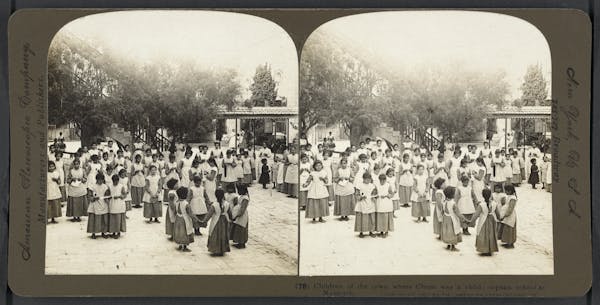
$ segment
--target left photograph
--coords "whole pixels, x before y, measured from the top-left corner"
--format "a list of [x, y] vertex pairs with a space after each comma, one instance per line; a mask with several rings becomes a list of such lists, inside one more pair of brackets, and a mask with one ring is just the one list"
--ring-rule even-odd
[[298, 60], [294, 43], [285, 31], [276, 24], [261, 18], [243, 14], [211, 11], [160, 11], [108, 12], [83, 17], [66, 24], [54, 37], [48, 54], [48, 134], [47, 211], [45, 273], [50, 275], [79, 274], [297, 275], [298, 271], [298, 215], [297, 202], [298, 162], [294, 146], [298, 132]]

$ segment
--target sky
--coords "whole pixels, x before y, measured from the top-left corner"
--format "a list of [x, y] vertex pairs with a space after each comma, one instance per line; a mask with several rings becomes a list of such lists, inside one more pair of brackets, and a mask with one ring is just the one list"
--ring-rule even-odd
[[317, 29], [332, 33], [365, 49], [367, 54], [378, 57], [390, 66], [409, 71], [413, 68], [423, 65], [440, 64], [453, 62], [467, 65], [471, 69], [482, 71], [494, 71], [500, 69], [506, 70], [506, 79], [510, 87], [509, 100], [521, 97], [520, 87], [528, 65], [540, 64], [548, 84], [550, 98], [551, 55], [548, 44], [543, 35], [535, 26], [519, 18], [495, 13], [458, 11], [412, 11], [410, 12], [387, 12], [369, 13], [345, 17], [328, 22]]
[[243, 86], [242, 99], [250, 97], [249, 88], [257, 66], [266, 63], [271, 65], [275, 80], [279, 83], [277, 95], [287, 97], [288, 106], [296, 106], [298, 98], [298, 59], [293, 41], [283, 29], [274, 23], [262, 18], [237, 13], [204, 11], [179, 11], [154, 10], [150, 11], [125, 11], [96, 14], [74, 20], [61, 29], [83, 38], [95, 38], [105, 46], [97, 46], [100, 50], [104, 47], [119, 50], [124, 55], [143, 62], [158, 60], [162, 58], [179, 58], [194, 61], [213, 68], [230, 68], [237, 71], [240, 84]]

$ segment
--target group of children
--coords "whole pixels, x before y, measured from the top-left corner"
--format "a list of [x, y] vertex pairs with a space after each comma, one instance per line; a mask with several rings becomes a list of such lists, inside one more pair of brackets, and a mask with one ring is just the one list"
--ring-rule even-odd
[[[97, 236], [119, 238], [126, 229], [127, 212], [134, 208], [143, 208], [143, 214], [148, 223], [159, 223], [163, 213], [163, 205], [167, 205], [165, 231], [181, 250], [187, 252], [194, 235], [201, 235], [200, 228], [209, 227], [208, 249], [213, 255], [221, 255], [229, 250], [229, 240], [233, 240], [237, 248], [244, 248], [248, 238], [248, 187], [254, 180], [253, 162], [248, 158], [248, 152], [222, 151], [218, 145], [209, 153], [206, 146], [200, 146], [197, 153], [185, 146], [168, 155], [168, 161], [164, 160], [164, 154], [152, 149], [129, 151], [129, 145], [118, 149], [110, 140], [107, 145], [92, 144], [91, 149], [81, 148], [70, 158], [63, 158], [63, 151], [54, 149], [49, 153], [47, 188], [47, 217], [50, 223], [56, 223], [56, 218], [63, 216], [61, 206], [66, 202], [67, 208], [66, 216], [74, 222], [80, 222], [82, 217], [88, 216], [87, 231], [94, 240]], [[263, 159], [267, 159], [268, 155], [262, 154]], [[262, 174], [260, 181], [265, 179]]]
[[[360, 143], [359, 148], [353, 145], [346, 149], [334, 163], [333, 153], [319, 145], [314, 152], [309, 144], [303, 147], [300, 159], [300, 184], [299, 203], [300, 209], [305, 211], [305, 218], [312, 219], [312, 223], [324, 222], [333, 205], [333, 214], [343, 221], [348, 221], [350, 216], [355, 216], [354, 230], [359, 236], [386, 237], [394, 230], [395, 211], [403, 207], [411, 207], [411, 215], [416, 223], [428, 223], [432, 216], [433, 228], [439, 239], [445, 242], [449, 250], [457, 250], [456, 246], [462, 239], [462, 235], [470, 235], [469, 228], [475, 228], [477, 236], [476, 249], [487, 255], [497, 251], [497, 240], [502, 240], [507, 248], [513, 248], [516, 241], [516, 187], [526, 180], [535, 188], [543, 175], [536, 162], [542, 154], [534, 149], [525, 153], [531, 158], [530, 162], [524, 162], [520, 152], [511, 149], [508, 153], [501, 149], [492, 152], [487, 141], [480, 150], [476, 145], [469, 145], [466, 149], [456, 146], [442, 152], [429, 150], [415, 145], [402, 150], [399, 144], [389, 148], [380, 140], [370, 143], [366, 141]], [[551, 172], [550, 156], [543, 155], [544, 174]], [[543, 179], [543, 187], [551, 192], [551, 179]]]

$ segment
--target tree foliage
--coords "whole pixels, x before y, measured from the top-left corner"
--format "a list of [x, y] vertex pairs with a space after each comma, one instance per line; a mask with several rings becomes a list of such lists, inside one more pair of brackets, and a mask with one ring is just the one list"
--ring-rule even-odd
[[255, 74], [253, 78], [253, 82], [250, 87], [251, 94], [250, 101], [252, 106], [275, 106], [277, 95], [277, 84], [272, 75], [271, 68], [269, 64], [266, 64], [257, 66]]
[[49, 51], [48, 64], [48, 86], [49, 124], [58, 124], [73, 123], [79, 131], [83, 145], [87, 145], [96, 138], [101, 136], [106, 128], [113, 122], [131, 131], [137, 128], [143, 128], [150, 134], [155, 134], [158, 127], [165, 127], [173, 137], [182, 140], [204, 140], [208, 133], [214, 129], [213, 120], [217, 107], [222, 105], [230, 109], [237, 105], [241, 91], [236, 72], [231, 70], [216, 71], [200, 67], [196, 64], [178, 59], [146, 62], [139, 62], [126, 57], [114, 50], [90, 47], [102, 45], [97, 42], [82, 40], [67, 33], [60, 32], [55, 38]]
[[524, 81], [520, 88], [522, 92], [521, 105], [526, 106], [533, 106], [546, 105], [546, 101], [548, 93], [547, 86], [547, 81], [545, 80], [541, 66], [539, 64], [535, 65], [530, 65], [527, 69], [526, 73], [524, 76]]
[[300, 69], [300, 114], [301, 132], [305, 133], [316, 124], [341, 124], [353, 140], [370, 133], [371, 129], [382, 121], [397, 130], [404, 131], [406, 127], [435, 127], [446, 136], [457, 140], [471, 138], [484, 128], [484, 114], [490, 106], [500, 108], [506, 103], [505, 99], [508, 93], [508, 85], [503, 71], [482, 72], [471, 70], [460, 64], [456, 64], [419, 66], [410, 71], [391, 73], [383, 67], [372, 68], [377, 66], [376, 62], [363, 58], [359, 55], [347, 54], [325, 34], [319, 32], [312, 35], [303, 50]]

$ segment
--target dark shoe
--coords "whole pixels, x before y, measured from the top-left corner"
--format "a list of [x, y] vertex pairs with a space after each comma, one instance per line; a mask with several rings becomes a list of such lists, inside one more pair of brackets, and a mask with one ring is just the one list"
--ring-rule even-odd
[[361, 231], [358, 236], [360, 238], [364, 238], [364, 235]]
[[189, 248], [185, 247], [183, 247], [182, 252], [191, 252], [191, 250]]
[[96, 239], [97, 238], [95, 234], [92, 234], [91, 237], [92, 239]]

